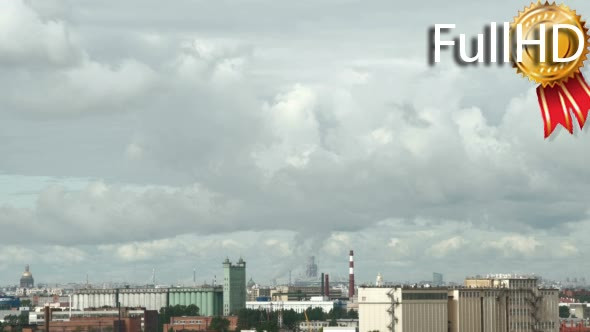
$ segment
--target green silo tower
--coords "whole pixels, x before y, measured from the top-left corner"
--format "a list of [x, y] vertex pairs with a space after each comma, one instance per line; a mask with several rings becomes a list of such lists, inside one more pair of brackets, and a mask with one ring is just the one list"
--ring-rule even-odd
[[223, 312], [224, 316], [227, 316], [235, 314], [241, 309], [245, 308], [246, 300], [246, 263], [241, 257], [236, 265], [232, 264], [227, 257], [223, 264], [224, 271], [223, 290]]

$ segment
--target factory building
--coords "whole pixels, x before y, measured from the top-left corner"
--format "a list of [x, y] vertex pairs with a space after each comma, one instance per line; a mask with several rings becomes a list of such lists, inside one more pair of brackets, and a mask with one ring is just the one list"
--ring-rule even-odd
[[320, 308], [326, 313], [330, 312], [334, 308], [335, 304], [335, 301], [330, 301], [323, 297], [313, 297], [308, 301], [258, 301], [246, 302], [246, 308], [248, 309], [270, 311], [293, 310], [299, 313], [303, 312], [309, 308], [313, 309], [316, 308]]
[[143, 332], [140, 318], [134, 317], [121, 318], [121, 320], [116, 317], [97, 317], [95, 318], [73, 318], [67, 321], [53, 321], [49, 322], [47, 331], [45, 325], [39, 325], [34, 329], [30, 330], [37, 332], [69, 332], [92, 331], [111, 331], [134, 332]]
[[[107, 318], [118, 319], [119, 313], [118, 309], [101, 309], [97, 310], [77, 311], [63, 310], [65, 311], [53, 310], [50, 311], [50, 322], [68, 322], [73, 321], [82, 322], [83, 327], [93, 326], [87, 323], [94, 320], [97, 324], [102, 324], [103, 329], [108, 331], [107, 325], [101, 319]], [[157, 332], [158, 326], [158, 312], [154, 310], [147, 310], [139, 308], [121, 308], [121, 318], [128, 318], [139, 319], [142, 332]], [[29, 313], [29, 324], [44, 325], [45, 317], [47, 310], [39, 308]], [[78, 326], [74, 324], [74, 328]]]
[[384, 332], [388, 331], [403, 332], [448, 332], [448, 290], [444, 288], [414, 288], [392, 287], [359, 287], [358, 293], [360, 332], [377, 331]]
[[538, 287], [538, 281], [536, 277], [503, 275], [493, 275], [493, 276], [469, 278], [465, 279], [465, 288], [449, 290], [449, 319], [451, 323], [451, 332], [517, 331], [522, 332], [526, 331], [535, 332], [559, 332], [559, 319], [558, 315], [559, 295], [558, 289], [542, 289]]
[[0, 310], [10, 310], [12, 309], [19, 308], [21, 303], [19, 298], [18, 297], [10, 296], [0, 296]]
[[376, 331], [417, 332], [427, 331], [436, 332], [559, 332], [558, 304], [559, 306], [558, 289], [543, 289], [538, 287], [537, 279], [533, 277], [500, 275], [471, 278], [465, 279], [465, 287], [457, 288], [373, 287], [361, 287], [358, 294], [360, 327], [360, 332]]
[[278, 286], [270, 290], [270, 296], [273, 301], [299, 301], [319, 296], [326, 296], [332, 299], [339, 299], [345, 296], [342, 293], [342, 289], [336, 288], [332, 288], [326, 293], [325, 284], [323, 289], [321, 286]]
[[118, 289], [89, 289], [77, 290], [72, 296], [72, 307], [77, 310], [83, 310], [91, 308], [116, 307], [119, 301], [121, 307], [143, 307], [149, 310], [159, 310], [163, 307], [178, 305], [196, 305], [200, 310], [201, 315], [208, 316], [217, 316], [222, 314], [223, 302], [223, 292], [221, 287], [196, 287], [194, 288], [140, 288]]
[[[169, 323], [163, 325], [163, 331], [169, 332], [171, 331], [176, 332], [199, 331], [210, 331], [209, 327], [214, 317], [192, 316], [183, 316], [181, 317], [171, 317]], [[228, 316], [223, 318], [228, 320], [230, 324], [229, 323], [228, 331], [234, 331], [237, 329], [238, 317], [236, 316]]]
[[223, 289], [223, 315], [228, 316], [237, 313], [239, 310], [244, 308], [246, 303], [246, 264], [242, 258], [240, 258], [237, 264], [232, 264], [228, 257], [223, 263], [224, 274]]

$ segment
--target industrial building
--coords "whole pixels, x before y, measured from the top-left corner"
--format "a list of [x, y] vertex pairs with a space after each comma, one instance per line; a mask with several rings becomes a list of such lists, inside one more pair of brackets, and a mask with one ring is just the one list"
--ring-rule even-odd
[[[171, 330], [175, 332], [194, 331], [209, 331], [211, 322], [214, 317], [198, 316], [184, 316], [182, 317], [171, 317], [169, 323], [163, 325], [163, 331], [169, 332]], [[236, 330], [238, 321], [238, 316], [228, 316], [223, 318], [228, 320], [230, 324], [228, 330], [232, 331]]]
[[223, 286], [184, 287], [178, 288], [127, 288], [105, 289], [83, 289], [74, 291], [72, 295], [72, 307], [76, 310], [83, 310], [92, 308], [115, 307], [119, 304], [122, 307], [142, 307], [148, 310], [159, 310], [164, 307], [179, 305], [196, 305], [200, 310], [200, 314], [204, 316], [227, 316], [245, 307], [246, 299], [246, 264], [241, 257], [237, 264], [233, 264], [227, 259], [223, 262], [224, 274]]
[[[299, 324], [299, 331], [310, 331], [315, 332], [320, 331], [327, 331], [327, 329], [332, 323], [332, 321], [301, 321]], [[358, 327], [359, 319], [337, 319], [335, 322], [336, 325], [332, 327], [347, 328], [352, 328], [352, 331], [357, 331]]]
[[92, 331], [101, 331], [105, 332], [109, 331], [111, 332], [115, 331], [128, 332], [143, 332], [141, 328], [141, 322], [139, 318], [132, 318], [130, 317], [118, 319], [118, 317], [99, 317], [95, 318], [74, 318], [68, 321], [53, 321], [49, 322], [47, 330], [45, 325], [39, 325], [31, 331], [40, 332], [44, 331], [51, 332], [69, 332]]
[[258, 301], [246, 302], [246, 308], [256, 310], [274, 311], [289, 310], [293, 310], [299, 313], [303, 312], [309, 308], [313, 309], [316, 308], [320, 308], [326, 313], [330, 312], [335, 306], [336, 302], [328, 300], [323, 297], [313, 297], [308, 301]]
[[558, 289], [543, 289], [538, 287], [538, 280], [534, 277], [501, 275], [467, 278], [464, 287], [456, 288], [422, 288], [398, 286], [394, 287], [360, 287], [358, 296], [360, 327], [361, 332], [375, 331], [416, 332], [428, 331], [437, 332], [557, 332], [559, 328], [558, 306], [559, 302]]
[[0, 296], [0, 310], [9, 310], [15, 308], [19, 308], [20, 306], [20, 300], [18, 297], [10, 296]]
[[448, 290], [444, 288], [415, 288], [393, 287], [359, 287], [358, 295], [359, 311], [359, 331], [363, 332], [374, 331], [384, 332], [388, 331], [401, 332], [448, 332]]
[[236, 265], [232, 264], [227, 257], [223, 264], [224, 273], [223, 290], [223, 315], [228, 316], [235, 314], [241, 309], [245, 308], [246, 298], [246, 263], [241, 257]]
[[84, 289], [75, 291], [72, 297], [72, 307], [77, 310], [83, 310], [91, 308], [116, 307], [119, 301], [121, 307], [143, 307], [149, 310], [159, 310], [163, 307], [178, 305], [195, 305], [200, 309], [200, 313], [205, 316], [215, 316], [222, 315], [223, 301], [223, 291], [221, 287], [206, 286], [202, 287], [172, 288], [143, 288], [109, 289]]
[[[99, 310], [73, 311], [67, 310], [60, 311], [58, 310], [51, 310], [50, 319], [53, 322], [79, 320], [90, 320], [100, 318], [118, 318], [119, 314], [119, 310], [115, 309], [101, 309]], [[138, 318], [140, 322], [141, 331], [146, 332], [157, 332], [158, 312], [154, 310], [146, 310], [142, 308], [121, 308], [121, 318]], [[29, 312], [29, 324], [44, 325], [46, 310], [39, 308], [34, 311]]]
[[[270, 296], [273, 301], [299, 301], [309, 299], [312, 297], [322, 296], [326, 296], [332, 299], [339, 299], [343, 297], [342, 290], [335, 288], [330, 288], [327, 292], [326, 287], [324, 281], [324, 287], [320, 286], [278, 286], [270, 290]], [[329, 288], [329, 283], [327, 287]]]

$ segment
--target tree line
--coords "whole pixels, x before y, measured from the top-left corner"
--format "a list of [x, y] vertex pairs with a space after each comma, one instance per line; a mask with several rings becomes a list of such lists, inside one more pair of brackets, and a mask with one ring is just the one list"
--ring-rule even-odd
[[[344, 308], [336, 307], [327, 313], [320, 308], [309, 308], [303, 313], [299, 313], [291, 309], [282, 311], [283, 328], [295, 331], [299, 329], [299, 323], [306, 321], [306, 314], [309, 321], [330, 321], [329, 326], [337, 326], [337, 319], [358, 319], [358, 313], [353, 310], [346, 311]], [[253, 329], [259, 331], [275, 332], [279, 330], [279, 313], [255, 309], [243, 309], [238, 312], [238, 323], [237, 330], [249, 330]]]

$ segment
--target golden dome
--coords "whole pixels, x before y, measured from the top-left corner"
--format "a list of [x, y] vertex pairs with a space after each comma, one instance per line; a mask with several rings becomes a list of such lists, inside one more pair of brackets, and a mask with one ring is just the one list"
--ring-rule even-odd
[[30, 271], [29, 265], [26, 265], [25, 270], [25, 271], [22, 275], [21, 279], [32, 279], [32, 273]]

